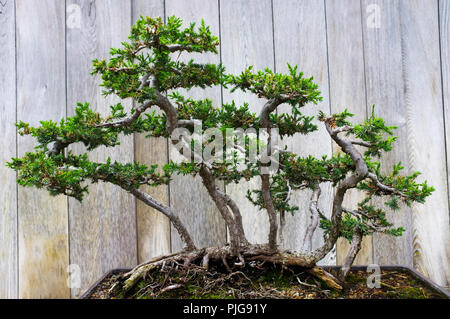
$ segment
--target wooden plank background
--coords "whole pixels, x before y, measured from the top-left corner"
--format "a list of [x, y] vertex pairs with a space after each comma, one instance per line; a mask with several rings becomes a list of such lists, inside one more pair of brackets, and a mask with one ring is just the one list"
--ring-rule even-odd
[[[134, 197], [113, 185], [100, 182], [96, 185], [90, 186], [89, 193], [81, 203], [71, 197], [69, 204], [70, 263], [79, 266], [81, 283], [91, 282], [110, 269], [130, 267], [137, 263], [136, 224], [136, 206]], [[86, 1], [72, 0], [66, 2], [67, 8], [81, 8], [80, 25], [68, 24], [66, 45], [67, 61], [66, 65], [67, 73], [67, 107], [69, 115], [73, 115], [76, 103], [89, 101], [95, 110], [105, 113], [109, 112], [109, 106], [120, 101], [117, 97], [104, 98], [101, 94], [101, 90], [94, 89], [100, 82], [99, 76], [90, 76], [89, 71], [93, 57], [108, 58], [110, 48], [119, 46], [128, 36], [131, 23], [131, 1], [116, 0], [100, 1]], [[99, 162], [105, 162], [107, 158], [123, 162], [133, 162], [134, 145], [132, 136], [128, 136], [121, 139], [121, 145], [113, 149], [102, 147], [89, 154], [91, 160]], [[76, 145], [72, 149], [75, 153], [84, 152], [84, 146]], [[73, 287], [72, 296], [81, 293], [84, 287]], [[76, 14], [76, 10], [68, 10], [67, 15]], [[124, 106], [131, 107], [131, 101], [125, 101]]]
[[[450, 159], [448, 152], [450, 112], [450, 2], [445, 0], [249, 0], [209, 0], [205, 1], [159, 0], [65, 0], [7, 0], [0, 8], [0, 131], [1, 163], [32, 149], [33, 141], [23, 137], [16, 139], [15, 120], [24, 120], [36, 125], [42, 119], [57, 119], [73, 113], [75, 103], [88, 101], [96, 109], [103, 112], [117, 99], [100, 97], [99, 78], [89, 76], [92, 59], [106, 57], [110, 47], [126, 40], [131, 24], [142, 15], [167, 17], [176, 14], [187, 22], [204, 20], [221, 40], [220, 54], [200, 57], [203, 62], [223, 62], [228, 72], [238, 73], [250, 64], [258, 68], [270, 67], [281, 73], [287, 70], [286, 62], [297, 65], [307, 75], [312, 75], [320, 86], [324, 99], [317, 107], [305, 106], [305, 114], [315, 114], [319, 108], [328, 113], [347, 109], [355, 114], [355, 121], [363, 121], [375, 106], [375, 113], [384, 117], [388, 123], [399, 127], [396, 134], [399, 138], [395, 150], [382, 159], [385, 171], [401, 160], [407, 172], [420, 171], [436, 191], [426, 204], [388, 213], [391, 220], [407, 229], [403, 237], [395, 238], [379, 235], [365, 238], [356, 263], [399, 264], [413, 266], [440, 285], [448, 286], [450, 281], [449, 182], [448, 166]], [[132, 266], [153, 256], [180, 249], [181, 241], [167, 219], [114, 186], [102, 184], [92, 186], [90, 195], [81, 203], [61, 196], [51, 197], [43, 191], [17, 187], [14, 172], [0, 164], [0, 298], [61, 298], [76, 297], [102, 274], [112, 268]], [[171, 205], [193, 233], [195, 243], [200, 246], [219, 245], [227, 241], [226, 227], [198, 178], [175, 177], [169, 186], [148, 190], [160, 200]], [[178, 155], [164, 139], [150, 139], [137, 135], [124, 138], [121, 146], [115, 149], [99, 149], [91, 154], [91, 159], [102, 162], [109, 156], [120, 161], [164, 164]], [[241, 206], [245, 231], [252, 242], [267, 241], [268, 225], [265, 212], [256, 210], [244, 197], [247, 189], [257, 187], [259, 179], [247, 183], [226, 186], [226, 190]], [[310, 196], [306, 192], [291, 199], [302, 208], [296, 216], [287, 216], [282, 247], [300, 250], [308, 219], [307, 200]], [[321, 155], [339, 151], [321, 128], [308, 136], [295, 136], [283, 142], [300, 154]], [[242, 92], [231, 93], [218, 87], [205, 90], [191, 90], [187, 94], [195, 98], [212, 98], [215, 106], [235, 100], [239, 105], [247, 101], [254, 112], [258, 111], [264, 101]], [[342, 262], [349, 244], [340, 240], [336, 249], [322, 263], [330, 264]], [[333, 189], [324, 183], [321, 198], [323, 211], [329, 211]], [[351, 194], [346, 200], [349, 205], [359, 200], [359, 194]], [[322, 237], [319, 232], [312, 243], [315, 247], [321, 244]], [[75, 145], [72, 150], [77, 153], [83, 149]], [[133, 101], [125, 101], [128, 108]]]
[[16, 68], [15, 45], [15, 7], [13, 2], [8, 2], [5, 6], [0, 8], [1, 13], [0, 18], [0, 58], [1, 62], [0, 67], [0, 124], [0, 148], [2, 151], [0, 154], [0, 186], [0, 203], [0, 271], [3, 275], [0, 280], [0, 298], [17, 298], [18, 294], [18, 265], [17, 234], [17, 187], [15, 181], [16, 174], [9, 169], [3, 164], [11, 157], [17, 155], [16, 130], [14, 123], [16, 120]]
[[[37, 126], [42, 119], [58, 120], [66, 114], [66, 91], [65, 81], [66, 77], [65, 58], [65, 2], [51, 0], [39, 1], [16, 1], [16, 23], [17, 111], [17, 118]], [[68, 199], [64, 196], [51, 197], [45, 190], [38, 190], [19, 187], [18, 192], [18, 256], [19, 298], [42, 298], [69, 297], [70, 293], [66, 281], [66, 268], [69, 262], [68, 239]], [[33, 148], [35, 142], [28, 136], [17, 140], [18, 155], [22, 156]]]
[[[274, 64], [271, 1], [265, 0], [260, 1], [256, 0], [245, 1], [235, 0], [220, 0], [221, 44], [222, 61], [227, 72], [237, 74], [241, 72], [249, 65], [254, 65], [256, 70], [266, 67], [273, 68]], [[257, 189], [260, 184], [260, 178], [256, 177], [248, 182], [243, 182], [238, 185], [233, 183], [226, 186], [226, 190], [236, 202], [242, 213], [242, 219], [245, 233], [250, 242], [259, 243], [268, 242], [269, 224], [266, 212], [255, 209], [246, 197], [247, 190]], [[257, 112], [265, 102], [252, 94], [239, 91], [231, 93], [227, 90], [223, 90], [223, 103], [230, 103], [233, 99], [238, 106], [245, 102], [249, 102], [249, 109], [253, 112]]]

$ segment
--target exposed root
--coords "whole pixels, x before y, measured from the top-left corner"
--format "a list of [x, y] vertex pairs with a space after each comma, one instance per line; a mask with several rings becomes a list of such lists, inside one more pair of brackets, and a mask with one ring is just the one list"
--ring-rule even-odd
[[309, 273], [315, 276], [321, 280], [328, 286], [331, 288], [338, 290], [342, 290], [343, 288], [338, 279], [331, 274], [327, 272], [323, 269], [318, 266], [314, 266], [314, 267], [307, 270]]
[[288, 267], [302, 267], [310, 274], [319, 279], [329, 287], [338, 290], [343, 290], [339, 280], [321, 268], [317, 266], [305, 256], [293, 254], [287, 251], [278, 251], [274, 252], [264, 245], [249, 245], [241, 248], [238, 255], [233, 254], [230, 246], [206, 248], [190, 252], [181, 252], [155, 258], [147, 262], [136, 267], [129, 272], [117, 277], [109, 292], [112, 295], [119, 295], [126, 296], [141, 280], [146, 278], [147, 274], [153, 273], [162, 273], [166, 271], [163, 267], [180, 269], [188, 276], [176, 283], [172, 282], [166, 283], [167, 278], [162, 279], [162, 284], [150, 288], [160, 293], [180, 288], [182, 285], [183, 280], [189, 280], [188, 275], [208, 272], [213, 262], [216, 267], [224, 268], [229, 275], [227, 276], [220, 276], [215, 282], [238, 275], [245, 277], [245, 274], [241, 271], [236, 271], [236, 268], [243, 269], [247, 264], [253, 267], [257, 264], [269, 263], [280, 266], [284, 269]]

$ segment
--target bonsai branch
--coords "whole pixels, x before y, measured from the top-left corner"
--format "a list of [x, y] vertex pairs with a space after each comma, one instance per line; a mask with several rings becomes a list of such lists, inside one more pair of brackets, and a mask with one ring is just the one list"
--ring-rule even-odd
[[378, 177], [373, 173], [368, 172], [367, 177], [369, 177], [381, 191], [385, 192], [385, 193], [398, 195], [406, 198], [408, 197], [407, 195], [401, 192], [396, 189], [383, 184], [379, 181]]
[[179, 217], [174, 214], [169, 207], [159, 202], [152, 197], [148, 194], [143, 192], [138, 189], [133, 189], [129, 191], [137, 198], [142, 201], [146, 204], [156, 209], [165, 215], [170, 220], [184, 242], [185, 242], [187, 251], [192, 251], [196, 249], [192, 239], [189, 233], [185, 227], [180, 220]]
[[355, 260], [356, 256], [360, 250], [362, 241], [363, 234], [359, 226], [354, 229], [354, 233], [353, 235], [350, 249], [346, 257], [344, 264], [340, 270], [339, 279], [344, 282], [346, 278], [351, 266]]
[[360, 152], [355, 147], [350, 140], [341, 137], [337, 134], [351, 129], [348, 125], [334, 130], [331, 123], [332, 118], [328, 118], [324, 121], [328, 133], [335, 142], [340, 146], [343, 151], [351, 157], [355, 166], [355, 171], [338, 184], [332, 206], [331, 227], [325, 242], [321, 247], [312, 252], [312, 256], [318, 261], [324, 258], [328, 252], [332, 250], [336, 242], [339, 237], [342, 213], [343, 212], [342, 205], [346, 193], [348, 189], [355, 188], [359, 182], [363, 180], [369, 173], [368, 168]]
[[306, 231], [303, 244], [303, 250], [306, 251], [311, 251], [312, 249], [312, 238], [314, 233], [317, 228], [319, 221], [318, 201], [321, 193], [321, 191], [320, 187], [317, 183], [316, 185], [311, 196], [310, 202], [310, 206], [311, 220]]
[[[243, 245], [247, 243], [243, 230], [242, 224], [238, 227], [235, 217], [234, 219], [227, 203], [227, 199], [223, 195], [223, 193], [219, 191], [215, 183], [215, 178], [212, 173], [206, 166], [202, 165], [199, 172], [203, 183], [207, 190], [210, 196], [215, 203], [222, 217], [225, 221], [230, 231], [230, 238], [232, 250], [236, 253], [241, 245], [241, 238], [244, 237]], [[243, 221], [242, 220], [238, 218], [239, 221]], [[240, 218], [240, 212], [239, 215]]]

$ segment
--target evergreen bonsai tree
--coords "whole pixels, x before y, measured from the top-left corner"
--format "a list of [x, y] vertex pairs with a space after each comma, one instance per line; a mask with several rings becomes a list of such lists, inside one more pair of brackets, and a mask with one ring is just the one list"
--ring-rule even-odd
[[[238, 75], [226, 74], [222, 65], [181, 62], [178, 58], [182, 52], [217, 52], [219, 41], [204, 23], [197, 27], [194, 23], [183, 30], [181, 18], [169, 17], [166, 24], [159, 18], [140, 18], [132, 28], [129, 40], [118, 49], [111, 49], [110, 60], [93, 60], [93, 74], [101, 75], [104, 94], [136, 101], [129, 111], [120, 104], [112, 105], [110, 114], [100, 114], [92, 110], [88, 103], [78, 103], [74, 117], [63, 118], [60, 122], [42, 121], [38, 128], [23, 122], [17, 124], [20, 135], [32, 135], [39, 145], [21, 158], [14, 158], [6, 165], [17, 171], [19, 185], [48, 189], [51, 195], [65, 194], [81, 201], [88, 190], [88, 182], [106, 181], [116, 185], [168, 217], [186, 245], [183, 251], [140, 265], [117, 281], [115, 291], [127, 292], [149, 271], [171, 261], [208, 268], [211, 262], [220, 263], [228, 270], [245, 266], [250, 261], [263, 261], [290, 266], [300, 266], [338, 290], [360, 248], [362, 237], [377, 232], [400, 236], [404, 229], [389, 222], [383, 207], [375, 207], [373, 199], [383, 198], [385, 206], [397, 210], [401, 204], [421, 203], [434, 191], [426, 182], [416, 183], [418, 172], [405, 176], [400, 174], [403, 167], [398, 163], [387, 176], [382, 174], [377, 159], [385, 152], [390, 151], [396, 138], [392, 136], [394, 128], [372, 114], [364, 123], [352, 124], [349, 120], [353, 115], [346, 111], [329, 115], [319, 112], [316, 122], [299, 111], [304, 105], [321, 100], [318, 86], [295, 67], [289, 66], [289, 74], [276, 73], [268, 69], [254, 71], [251, 66]], [[198, 174], [229, 229], [230, 243], [222, 247], [197, 248], [188, 230], [173, 210], [142, 190], [141, 185], [155, 186], [169, 183], [173, 174], [192, 175]], [[183, 161], [169, 163], [160, 168], [136, 163], [121, 163], [108, 160], [104, 164], [90, 161], [87, 154], [75, 155], [66, 148], [73, 143], [84, 143], [87, 153], [100, 146], [115, 147], [119, 142], [119, 136], [143, 132], [149, 136], [168, 138], [184, 157]], [[271, 228], [265, 245], [251, 244], [246, 238], [240, 210], [233, 198], [217, 187], [217, 182], [237, 183], [255, 177], [261, 178], [261, 188], [249, 191], [247, 197], [254, 205], [268, 214]], [[290, 196], [301, 190], [312, 190], [309, 206], [311, 217], [301, 252], [282, 251], [277, 245], [278, 214], [295, 213], [299, 208], [290, 204]], [[324, 125], [330, 137], [341, 149], [337, 155], [315, 158], [311, 156], [302, 157], [286, 149], [276, 146], [274, 133], [281, 138], [309, 133], [317, 129], [317, 125]], [[247, 104], [238, 106], [234, 103], [213, 106], [211, 99], [194, 100], [179, 93], [177, 89], [203, 88], [217, 85], [232, 90], [247, 91], [257, 95], [262, 101], [259, 113], [250, 112]], [[335, 245], [340, 236], [349, 240], [351, 247], [338, 279], [316, 265]], [[318, 209], [322, 183], [332, 183], [335, 189], [331, 212], [326, 214]], [[346, 192], [356, 188], [362, 192], [365, 198], [354, 207], [343, 207]], [[324, 245], [312, 251], [311, 238], [318, 227], [324, 230]], [[276, 112], [282, 103], [290, 106], [290, 113]], [[254, 130], [257, 134], [238, 135], [243, 130]], [[162, 112], [145, 112], [156, 105]], [[259, 151], [254, 155], [252, 146], [257, 145]], [[194, 138], [192, 132], [203, 138]], [[211, 130], [222, 134], [210, 134]]]

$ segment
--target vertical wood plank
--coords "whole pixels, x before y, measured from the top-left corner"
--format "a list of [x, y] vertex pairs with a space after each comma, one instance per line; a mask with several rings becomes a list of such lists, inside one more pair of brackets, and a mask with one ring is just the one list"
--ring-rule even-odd
[[[254, 65], [255, 70], [263, 69], [267, 67], [273, 69], [274, 65], [272, 22], [272, 9], [270, 0], [257, 1], [253, 0], [247, 1], [227, 0], [220, 2], [221, 39], [222, 47], [222, 61], [228, 73], [238, 74], [250, 65]], [[241, 211], [245, 234], [251, 243], [266, 243], [268, 239], [269, 223], [266, 211], [259, 211], [246, 197], [248, 189], [257, 189], [260, 185], [260, 178], [256, 177], [248, 182], [241, 181], [238, 185], [230, 184], [226, 187], [226, 191], [235, 200]], [[223, 103], [230, 103], [233, 99], [239, 107], [245, 102], [249, 102], [249, 107], [252, 112], [259, 112], [266, 101], [258, 98], [254, 94], [237, 91], [233, 93], [223, 89]]]
[[[187, 176], [175, 176], [170, 184], [170, 205], [178, 215], [192, 236], [195, 244], [200, 247], [223, 245], [226, 241], [226, 228], [225, 223], [202, 183], [199, 176], [194, 178]], [[209, 25], [213, 34], [219, 36], [219, 14], [218, 1], [214, 0], [203, 1], [201, 0], [190, 1], [176, 0], [166, 0], [166, 17], [174, 15], [183, 19], [185, 27], [191, 22], [195, 22], [200, 23], [203, 18], [206, 25]], [[180, 90], [181, 93], [186, 95], [195, 99], [202, 99], [206, 98], [211, 99], [214, 105], [219, 105], [221, 101], [220, 87], [212, 87], [204, 90], [195, 88], [188, 91]], [[213, 54], [190, 54], [184, 53], [180, 56], [180, 60], [187, 60], [191, 58], [200, 63], [220, 63], [220, 56]], [[172, 228], [172, 251], [180, 250], [184, 245], [175, 229]], [[175, 160], [183, 159], [176, 149], [170, 143], [169, 150], [170, 148], [169, 156], [171, 160]]]
[[449, 249], [450, 235], [448, 205], [448, 196], [446, 172], [445, 132], [442, 108], [441, 65], [440, 61], [439, 24], [438, 1], [412, 0], [400, 2], [400, 15], [402, 39], [402, 54], [407, 134], [407, 139], [409, 166], [409, 172], [421, 171], [424, 176], [418, 177], [419, 181], [427, 180], [429, 184], [434, 186], [436, 190], [427, 200], [425, 205], [417, 204], [412, 206], [413, 251], [412, 251], [414, 267], [440, 285], [449, 285], [450, 281]]
[[[350, 120], [354, 123], [362, 123], [366, 118], [366, 101], [365, 88], [364, 57], [362, 37], [362, 22], [360, 1], [348, 0], [337, 1], [327, 0], [325, 4], [326, 8], [328, 49], [329, 70], [330, 94], [330, 101], [331, 113], [339, 113], [345, 109], [356, 115]], [[354, 264], [358, 264], [367, 265], [372, 263], [372, 238], [369, 236], [365, 236], [362, 242], [360, 251], [356, 257]], [[347, 240], [340, 238], [337, 244], [337, 264], [342, 264], [346, 256], [350, 246]], [[345, 207], [356, 207], [357, 203], [363, 199], [362, 193], [356, 190], [351, 190], [346, 195], [344, 203]], [[339, 152], [340, 148], [334, 143], [332, 145], [333, 153]]]
[[[40, 120], [58, 120], [65, 115], [65, 38], [64, 17], [65, 5], [63, 1], [16, 1], [17, 63], [17, 118], [38, 126]], [[19, 298], [65, 298], [71, 296], [66, 282], [67, 278], [66, 270], [69, 262], [68, 249], [68, 231], [67, 200], [64, 196], [50, 197], [46, 190], [26, 189], [20, 187], [18, 191], [18, 204], [19, 220], [18, 224], [19, 242]], [[30, 137], [18, 139], [18, 155], [23, 156], [25, 152], [33, 150], [34, 142]]]
[[[274, 12], [274, 29], [276, 68], [278, 72], [287, 72], [286, 61], [293, 65], [298, 65], [299, 69], [304, 72], [305, 76], [314, 76], [314, 80], [319, 86], [324, 100], [316, 105], [312, 104], [304, 107], [300, 112], [310, 115], [317, 115], [319, 110], [323, 110], [326, 114], [330, 114], [329, 94], [325, 11], [324, 2], [311, 0], [301, 2], [295, 1], [273, 0]], [[284, 240], [283, 246], [288, 249], [297, 250], [301, 249], [306, 229], [310, 219], [310, 215], [308, 202], [312, 192], [308, 190], [296, 193], [290, 201], [301, 208], [294, 215], [286, 214], [286, 225], [283, 236]], [[317, 157], [331, 154], [331, 140], [322, 123], [318, 122], [318, 131], [305, 135], [296, 134], [295, 136], [284, 139], [284, 143], [292, 151], [302, 156], [312, 155]], [[332, 189], [330, 184], [321, 184], [322, 191], [319, 201], [319, 205], [324, 213], [329, 216], [331, 211]], [[313, 249], [319, 247], [323, 242], [322, 230], [318, 229], [313, 238]], [[326, 264], [335, 264], [335, 253], [331, 252], [322, 262]], [[280, 110], [286, 113], [290, 111], [289, 107], [285, 107]]]
[[[170, 252], [170, 224], [168, 218], [163, 215], [154, 209], [137, 200], [136, 203], [138, 263], [142, 263], [152, 257]], [[146, 134], [135, 134], [135, 161], [148, 165], [157, 164], [161, 167], [168, 162], [167, 140], [163, 138], [145, 137]], [[164, 0], [155, 1], [133, 0], [132, 5], [133, 10], [132, 15], [133, 24], [140, 16], [161, 17], [164, 19]], [[144, 187], [143, 189], [160, 201], [167, 205], [169, 204], [168, 191], [168, 186], [163, 185], [156, 187]], [[151, 108], [150, 112], [154, 111]]]
[[0, 67], [0, 110], [0, 148], [2, 151], [0, 156], [0, 204], [0, 298], [17, 298], [18, 294], [17, 231], [17, 194], [16, 175], [14, 171], [6, 167], [4, 163], [17, 155], [16, 152], [16, 129], [14, 125], [16, 118], [16, 73], [15, 68], [16, 64], [15, 51], [15, 1], [8, 1], [0, 9], [0, 48], [0, 58], [1, 62]]
[[[71, 264], [79, 265], [81, 273], [81, 289], [72, 288], [72, 296], [77, 296], [104, 273], [113, 268], [130, 267], [137, 263], [135, 202], [133, 196], [111, 184], [100, 182], [95, 185], [90, 185], [90, 192], [81, 203], [71, 198], [69, 202], [70, 234], [70, 252]], [[67, 0], [67, 98], [69, 115], [73, 115], [77, 101], [88, 101], [94, 109], [104, 114], [110, 113], [109, 106], [120, 101], [116, 96], [105, 97], [101, 95], [100, 78], [90, 76], [91, 62], [94, 58], [108, 58], [110, 47], [121, 47], [121, 42], [127, 40], [131, 24], [131, 0], [117, 0], [101, 1]], [[121, 137], [121, 145], [112, 149], [102, 147], [88, 154], [91, 161], [105, 162], [108, 156], [114, 161], [133, 162], [133, 136]], [[71, 14], [77, 14], [77, 11], [81, 13], [81, 20], [79, 25], [73, 22]], [[82, 145], [74, 145], [71, 149], [76, 153], [86, 152]], [[123, 106], [130, 107], [132, 101], [122, 101]]]
[[[409, 161], [408, 155], [407, 110], [404, 101], [404, 88], [401, 27], [400, 22], [399, 1], [368, 1], [362, 1], [364, 46], [365, 58], [366, 82], [368, 111], [371, 111], [371, 105], [375, 104], [375, 114], [384, 118], [388, 125], [395, 125], [399, 128], [394, 132], [398, 139], [393, 150], [382, 157], [382, 173], [389, 173], [394, 163], [401, 161], [407, 169]], [[387, 209], [387, 218], [397, 226], [403, 226], [406, 230], [401, 238], [380, 234], [374, 234], [374, 262], [380, 264], [398, 264], [412, 266], [412, 253], [411, 210], [403, 207], [400, 211], [393, 212]], [[383, 201], [379, 200], [376, 205], [383, 205]], [[374, 23], [374, 19], [380, 18], [379, 23]]]
[[[450, 174], [449, 176], [450, 168], [450, 151], [449, 153], [450, 145], [450, 1], [439, 0], [439, 14], [441, 57], [442, 89], [443, 97], [444, 120], [446, 144], [447, 176], [447, 186], [450, 182]], [[447, 265], [450, 263], [450, 245], [447, 245], [447, 261], [443, 263]], [[450, 280], [447, 275], [447, 288], [450, 289]], [[449, 189], [447, 189], [448, 194], [447, 195], [449, 199], [450, 197]], [[450, 239], [447, 239], [447, 243], [450, 242]]]

